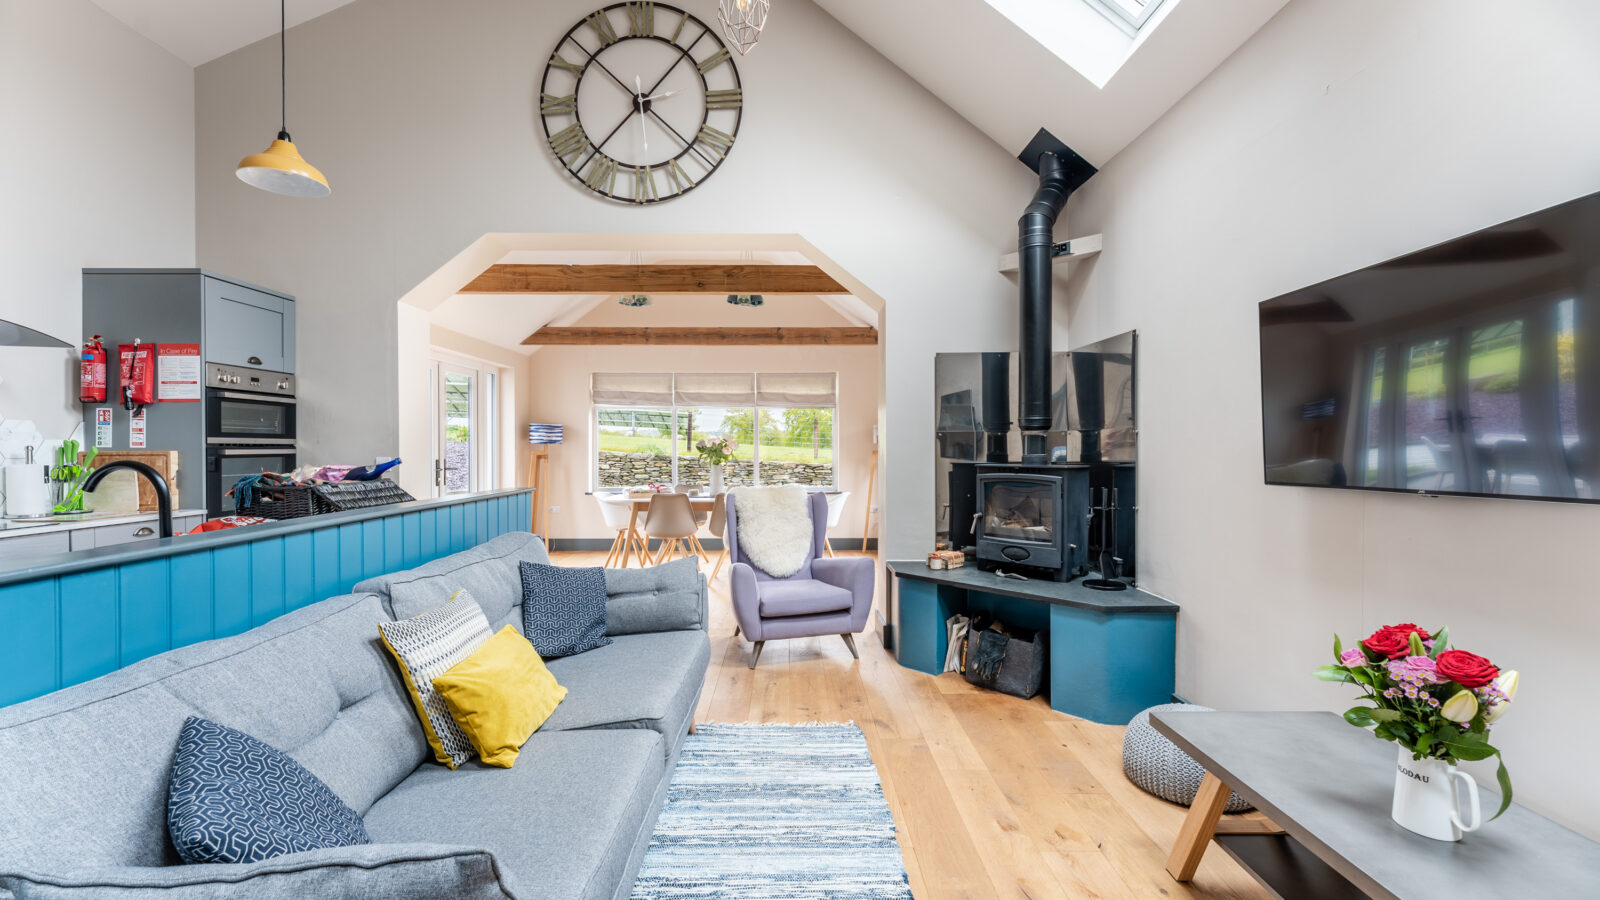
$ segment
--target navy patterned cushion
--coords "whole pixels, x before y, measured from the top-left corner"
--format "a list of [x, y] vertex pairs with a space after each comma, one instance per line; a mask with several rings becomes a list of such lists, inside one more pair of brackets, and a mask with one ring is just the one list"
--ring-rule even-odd
[[613, 642], [606, 635], [606, 582], [603, 568], [574, 568], [523, 562], [520, 566], [523, 588], [523, 632], [542, 658], [564, 657], [602, 647]]
[[317, 777], [282, 752], [246, 734], [193, 715], [186, 719], [180, 735], [169, 784], [168, 830], [179, 855], [188, 863], [251, 863], [291, 853], [372, 843], [360, 817]]

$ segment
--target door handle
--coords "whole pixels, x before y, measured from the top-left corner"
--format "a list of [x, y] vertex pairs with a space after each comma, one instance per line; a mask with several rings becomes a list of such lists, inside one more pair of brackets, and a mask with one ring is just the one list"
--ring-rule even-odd
[[434, 463], [435, 486], [442, 486], [444, 482], [443, 479], [443, 465], [441, 460], [435, 460]]

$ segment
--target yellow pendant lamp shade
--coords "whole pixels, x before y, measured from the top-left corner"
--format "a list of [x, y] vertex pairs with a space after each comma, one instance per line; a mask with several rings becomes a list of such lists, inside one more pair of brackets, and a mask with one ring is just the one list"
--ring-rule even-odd
[[241, 160], [236, 169], [237, 176], [248, 185], [280, 195], [300, 197], [326, 197], [332, 192], [325, 176], [302, 157], [291, 139], [286, 127], [286, 1], [280, 0], [280, 87], [284, 124], [280, 128], [277, 137], [265, 151], [250, 155]]
[[238, 165], [236, 173], [241, 180], [250, 185], [277, 194], [300, 197], [327, 197], [331, 191], [325, 176], [303, 158], [286, 133], [280, 133], [280, 137], [272, 142], [267, 150], [245, 157]]

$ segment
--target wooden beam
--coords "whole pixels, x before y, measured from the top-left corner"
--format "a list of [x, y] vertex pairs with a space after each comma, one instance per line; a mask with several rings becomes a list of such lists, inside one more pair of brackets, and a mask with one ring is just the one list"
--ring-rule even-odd
[[878, 336], [876, 329], [870, 327], [545, 327], [523, 340], [522, 345], [633, 345], [690, 346], [807, 345], [855, 346], [876, 345]]
[[[1103, 246], [1103, 237], [1100, 233], [1071, 239], [1055, 246], [1066, 245], [1066, 252], [1054, 256], [1053, 263], [1057, 264], [1076, 259], [1082, 259], [1100, 252]], [[1019, 255], [1016, 251], [1000, 256], [999, 270], [1002, 274], [1018, 271]]]
[[495, 264], [461, 289], [460, 293], [607, 294], [639, 293], [657, 295], [680, 294], [845, 294], [851, 293], [818, 267], [803, 265], [555, 265]]

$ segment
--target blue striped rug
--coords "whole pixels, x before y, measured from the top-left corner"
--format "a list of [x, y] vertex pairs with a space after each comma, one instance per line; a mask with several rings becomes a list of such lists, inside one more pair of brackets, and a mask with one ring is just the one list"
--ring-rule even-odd
[[697, 734], [688, 736], [633, 892], [633, 900], [678, 900], [682, 898], [750, 898], [754, 900], [910, 900], [911, 896], [892, 818], [862, 732], [855, 725], [700, 725]]

